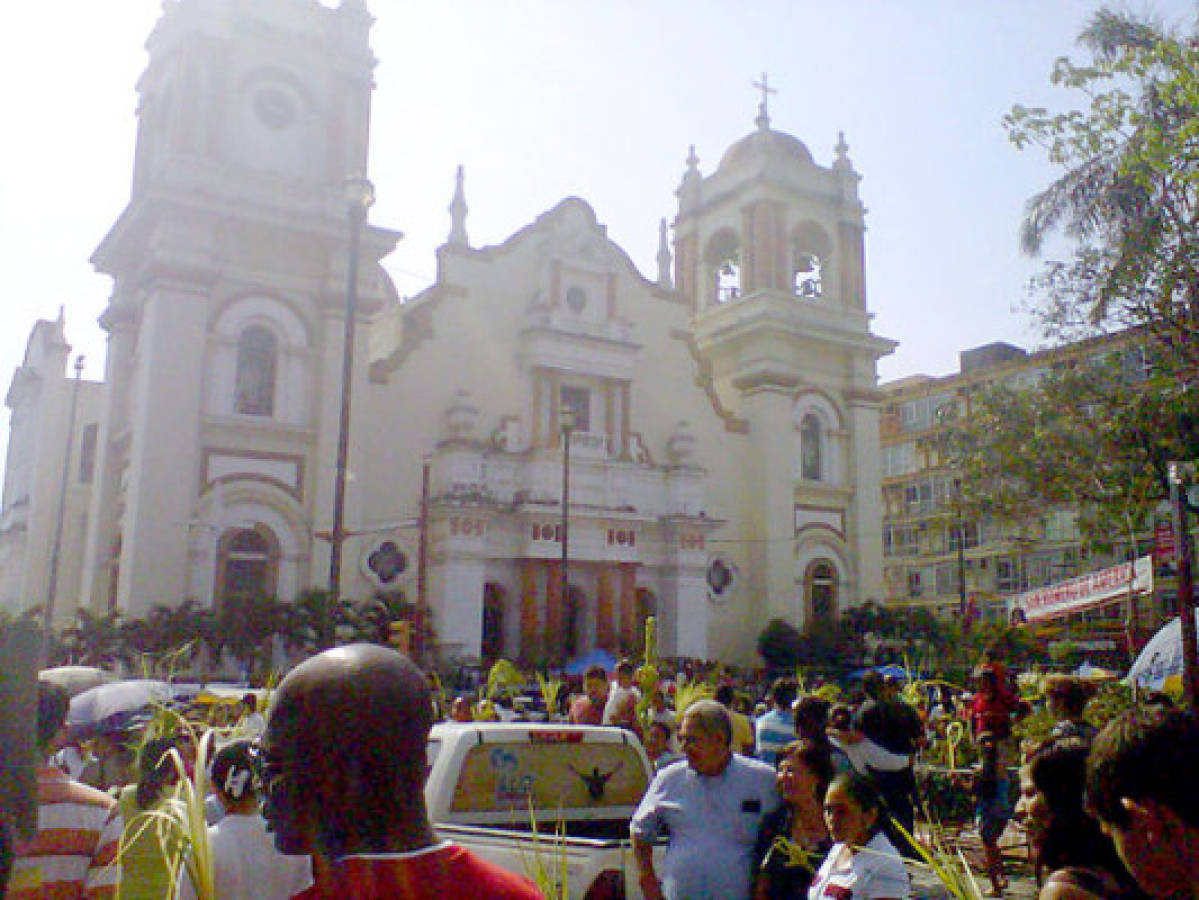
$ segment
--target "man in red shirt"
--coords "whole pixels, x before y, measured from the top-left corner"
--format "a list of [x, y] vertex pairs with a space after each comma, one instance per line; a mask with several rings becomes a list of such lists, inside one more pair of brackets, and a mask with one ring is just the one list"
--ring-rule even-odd
[[974, 672], [976, 692], [971, 700], [970, 715], [973, 736], [977, 739], [978, 735], [989, 732], [1000, 741], [1004, 741], [1011, 735], [1013, 721], [1027, 711], [1021, 700], [1009, 687], [1001, 664], [983, 663]]
[[423, 796], [427, 741], [433, 720], [432, 694], [422, 672], [402, 654], [376, 645], [361, 644], [331, 649], [300, 664], [280, 684], [263, 741], [265, 812], [279, 850], [290, 855], [313, 855], [316, 884], [296, 897], [306, 900], [444, 900], [449, 897], [470, 897], [482, 900], [540, 900], [541, 895], [529, 881], [479, 858], [463, 848], [437, 838], [428, 819]]

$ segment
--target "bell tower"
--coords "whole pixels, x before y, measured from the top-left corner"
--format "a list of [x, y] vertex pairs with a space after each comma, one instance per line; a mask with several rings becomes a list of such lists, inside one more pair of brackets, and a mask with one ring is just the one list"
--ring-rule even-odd
[[[328, 548], [311, 543], [313, 532], [327, 522], [336, 438], [349, 233], [344, 187], [347, 176], [366, 173], [374, 58], [368, 42], [371, 18], [362, 0], [343, 0], [334, 8], [313, 0], [177, 0], [168, 4], [147, 42], [148, 64], [138, 83], [138, 129], [130, 201], [91, 259], [97, 269], [115, 279], [112, 298], [100, 321], [108, 333], [105, 398], [82, 593], [94, 607], [120, 607], [138, 615], [155, 603], [218, 602], [223, 583], [234, 593], [271, 592], [287, 600], [318, 578]], [[362, 234], [358, 313], [367, 315], [395, 296], [378, 263], [400, 236], [368, 225]], [[365, 359], [366, 329], [359, 329], [358, 360]], [[356, 391], [365, 385], [364, 365], [354, 374]]]
[[692, 336], [723, 403], [745, 420], [749, 431], [740, 494], [752, 531], [743, 559], [753, 617], [781, 617], [801, 627], [812, 616], [834, 615], [842, 607], [882, 596], [881, 493], [878, 454], [877, 359], [893, 350], [895, 343], [872, 334], [865, 300], [863, 208], [858, 196], [859, 176], [853, 169], [843, 137], [838, 141], [832, 166], [820, 166], [802, 141], [771, 128], [768, 106], [770, 88], [764, 76], [755, 86], [763, 92], [753, 132], [729, 146], [712, 175], [704, 176], [692, 146], [678, 193], [678, 213], [674, 223], [675, 285], [693, 311]]

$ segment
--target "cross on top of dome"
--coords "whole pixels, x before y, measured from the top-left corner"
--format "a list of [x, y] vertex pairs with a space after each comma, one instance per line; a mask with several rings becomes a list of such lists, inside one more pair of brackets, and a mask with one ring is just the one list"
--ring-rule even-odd
[[773, 88], [769, 85], [767, 73], [763, 72], [761, 76], [761, 80], [752, 82], [752, 86], [760, 91], [762, 96], [760, 101], [758, 115], [755, 122], [760, 130], [765, 130], [769, 128], [768, 99], [770, 94], [778, 94], [777, 88]]

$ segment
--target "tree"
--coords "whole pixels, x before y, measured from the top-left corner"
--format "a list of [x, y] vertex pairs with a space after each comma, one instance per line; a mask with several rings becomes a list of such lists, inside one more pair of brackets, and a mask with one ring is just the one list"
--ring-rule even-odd
[[353, 626], [352, 603], [348, 600], [334, 598], [328, 591], [317, 588], [309, 588], [299, 594], [294, 602], [287, 607], [288, 619], [285, 638], [290, 645], [312, 653], [321, 652], [340, 643], [341, 634]]
[[760, 633], [757, 640], [757, 651], [770, 671], [793, 671], [800, 658], [802, 643], [801, 635], [793, 626], [781, 619], [776, 618], [771, 620]]
[[1127, 361], [1139, 358], [1135, 340], [1112, 352], [1084, 354], [1061, 362], [1029, 387], [996, 383], [971, 397], [971, 415], [950, 423], [933, 440], [934, 449], [959, 478], [962, 508], [969, 516], [1001, 524], [1010, 534], [1036, 537], [1046, 515], [1060, 509], [1076, 511], [1081, 534], [1094, 548], [1109, 551], [1119, 542], [1132, 544], [1166, 489], [1166, 465], [1169, 460], [1199, 456], [1199, 441], [1181, 425], [1191, 414], [1187, 392], [1171, 390], [1173, 376], [1148, 375]]
[[219, 655], [222, 648], [228, 649], [234, 658], [252, 672], [269, 662], [272, 636], [287, 634], [289, 623], [289, 612], [285, 604], [273, 597], [253, 597], [226, 604], [222, 608], [207, 639], [212, 650]]
[[1079, 65], [1064, 57], [1057, 60], [1050, 81], [1084, 94], [1085, 108], [1057, 114], [1016, 105], [1003, 121], [1016, 147], [1041, 146], [1065, 174], [1029, 202], [1021, 236], [1023, 248], [1032, 255], [1041, 252], [1047, 237], [1059, 231], [1076, 243], [1070, 262], [1051, 262], [1037, 281], [1041, 305], [1033, 307], [1049, 335], [1069, 340], [1102, 328], [1141, 326], [1157, 344], [1163, 368], [1186, 381], [1199, 371], [1199, 165], [1199, 40], [1165, 32], [1158, 24], [1127, 14], [1101, 9], [1078, 37], [1091, 56], [1090, 65]]

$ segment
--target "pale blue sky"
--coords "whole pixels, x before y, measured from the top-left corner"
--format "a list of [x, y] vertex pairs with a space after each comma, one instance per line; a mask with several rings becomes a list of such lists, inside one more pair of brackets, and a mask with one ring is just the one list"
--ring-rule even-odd
[[[1035, 347], [1041, 339], [1014, 308], [1036, 263], [1020, 257], [1015, 237], [1023, 202], [1054, 176], [1038, 152], [1014, 150], [999, 122], [1013, 103], [1061, 107], [1078, 99], [1047, 84], [1054, 57], [1077, 53], [1073, 38], [1098, 3], [1087, 0], [743, 0], [372, 0], [377, 68], [371, 167], [379, 198], [371, 221], [407, 234], [387, 265], [402, 295], [416, 293], [434, 278], [434, 248], [445, 239], [455, 166], [465, 164], [470, 238], [475, 245], [498, 243], [568, 194], [582, 196], [647, 276], [653, 278], [658, 218], [671, 217], [688, 145], [694, 143], [706, 175], [729, 144], [752, 129], [758, 96], [750, 84], [764, 69], [780, 92], [771, 99], [772, 125], [803, 139], [821, 164], [830, 163], [838, 131], [844, 129], [867, 209], [868, 298], [877, 332], [902, 343], [879, 367], [884, 380], [920, 372], [943, 374], [956, 370], [958, 350], [998, 339]], [[58, 0], [9, 8], [0, 42], [0, 76], [7, 115], [0, 151], [0, 225], [5, 295], [0, 310], [0, 377], [7, 383], [34, 320], [66, 307], [69, 337], [88, 358], [88, 377], [100, 375], [104, 338], [94, 322], [111, 292], [109, 280], [93, 273], [87, 259], [125, 204], [131, 174], [136, 80], [145, 65], [144, 43], [162, 0]], [[1194, 13], [1190, 0], [1162, 0], [1149, 6], [1175, 25]]]

